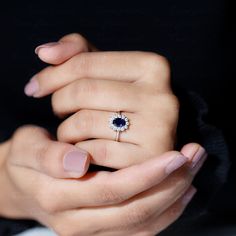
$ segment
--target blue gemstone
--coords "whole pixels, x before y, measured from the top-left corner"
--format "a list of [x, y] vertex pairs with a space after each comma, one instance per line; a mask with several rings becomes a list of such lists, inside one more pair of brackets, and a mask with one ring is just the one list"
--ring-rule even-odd
[[117, 127], [117, 128], [121, 128], [125, 126], [126, 125], [126, 121], [124, 119], [120, 118], [115, 118], [113, 121], [113, 125]]

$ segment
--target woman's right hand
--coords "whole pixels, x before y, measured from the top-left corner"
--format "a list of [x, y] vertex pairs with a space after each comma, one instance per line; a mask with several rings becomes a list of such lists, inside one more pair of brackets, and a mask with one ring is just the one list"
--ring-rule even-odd
[[[169, 152], [139, 164], [113, 172], [103, 171], [88, 173], [81, 178], [71, 178], [76, 176], [80, 177], [86, 172], [88, 165], [88, 155], [71, 145], [52, 141], [46, 131], [37, 127], [23, 127], [18, 130], [10, 141], [0, 146], [1, 159], [0, 180], [1, 193], [0, 198], [0, 214], [4, 217], [34, 219], [51, 228], [61, 236], [84, 235], [154, 235], [168, 226], [179, 217], [196, 191], [191, 185], [192, 180], [202, 165], [205, 159], [205, 154], [203, 148], [196, 144], [189, 144], [182, 149], [182, 154], [175, 151]], [[80, 167], [84, 167], [82, 171], [76, 172]]]
[[42, 211], [39, 203], [51, 197], [46, 194], [44, 196], [45, 190], [54, 190], [52, 181], [57, 178], [59, 181], [65, 181], [65, 179], [78, 178], [82, 177], [87, 171], [89, 166], [90, 160], [88, 153], [70, 144], [58, 142], [51, 139], [50, 135], [45, 129], [35, 126], [28, 125], [18, 129], [10, 140], [0, 145], [0, 187], [1, 191], [0, 198], [0, 215], [11, 218], [35, 218], [34, 212], [38, 214]]

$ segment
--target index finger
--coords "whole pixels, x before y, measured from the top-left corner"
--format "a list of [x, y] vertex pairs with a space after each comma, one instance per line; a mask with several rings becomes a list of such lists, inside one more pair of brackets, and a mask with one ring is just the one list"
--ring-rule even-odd
[[149, 83], [154, 83], [158, 85], [157, 88], [163, 91], [169, 91], [170, 85], [169, 76], [170, 78], [170, 72], [167, 60], [160, 56], [154, 53], [142, 52], [135, 51], [137, 52], [84, 52], [77, 55], [60, 65], [56, 66], [49, 66], [34, 76], [31, 80], [32, 87], [34, 88], [29, 96], [38, 97], [42, 97], [51, 93], [78, 79], [82, 79], [86, 78], [90, 79], [113, 80], [132, 82], [143, 81]]
[[[52, 193], [48, 193], [48, 189], [46, 189], [47, 195], [53, 198], [47, 200], [53, 204], [51, 208], [59, 210], [71, 209], [89, 206], [97, 206], [117, 204], [122, 202], [146, 190], [151, 188], [159, 183], [171, 173], [186, 163], [189, 160], [178, 152], [172, 151], [138, 165], [133, 166], [113, 172], [109, 172], [101, 171], [87, 174], [87, 175], [80, 179], [60, 182], [64, 180], [56, 180], [55, 187]], [[39, 194], [45, 195], [45, 192], [41, 191]], [[54, 196], [63, 196], [63, 198], [56, 197]]]

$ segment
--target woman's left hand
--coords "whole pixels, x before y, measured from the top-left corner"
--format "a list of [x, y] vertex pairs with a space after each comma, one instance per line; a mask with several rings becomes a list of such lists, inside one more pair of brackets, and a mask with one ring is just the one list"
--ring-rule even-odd
[[[58, 141], [73, 143], [92, 154], [92, 163], [118, 169], [142, 162], [147, 159], [173, 149], [178, 118], [178, 101], [170, 88], [170, 68], [166, 59], [158, 54], [143, 52], [91, 52], [91, 47], [83, 37], [77, 34], [71, 34], [63, 38], [57, 43], [41, 46], [35, 50], [40, 58], [55, 66], [50, 66], [35, 75], [25, 89], [27, 95], [41, 97], [53, 92], [52, 101], [53, 110], [57, 115], [62, 116], [75, 113], [63, 122], [58, 129]], [[108, 118], [119, 110], [129, 118], [130, 124], [129, 129], [121, 133], [119, 142], [115, 141], [116, 133], [109, 127]]]

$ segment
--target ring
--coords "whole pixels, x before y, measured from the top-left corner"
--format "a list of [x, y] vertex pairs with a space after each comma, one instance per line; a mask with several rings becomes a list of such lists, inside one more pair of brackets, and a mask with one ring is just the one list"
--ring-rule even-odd
[[120, 112], [117, 113], [111, 116], [111, 118], [109, 120], [109, 126], [112, 130], [116, 131], [116, 136], [115, 141], [118, 141], [119, 143], [120, 132], [122, 132], [128, 129], [129, 127], [129, 119], [124, 115]]

